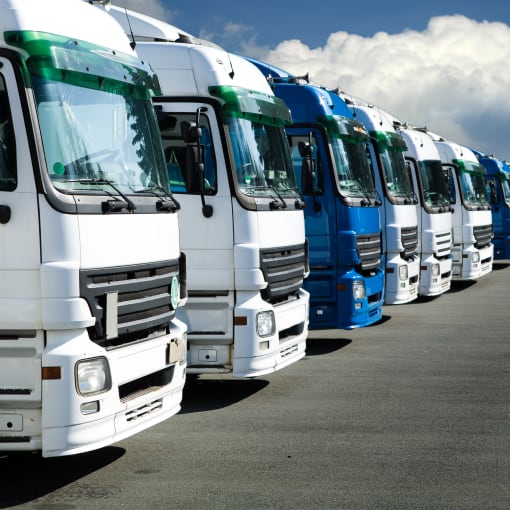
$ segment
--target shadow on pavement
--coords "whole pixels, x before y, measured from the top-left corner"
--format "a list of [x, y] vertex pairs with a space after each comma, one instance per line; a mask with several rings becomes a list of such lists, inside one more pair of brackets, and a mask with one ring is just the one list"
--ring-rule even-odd
[[[353, 342], [349, 339], [340, 338], [336, 337], [320, 338], [310, 338], [310, 336], [307, 340], [306, 352], [306, 356], [317, 356], [331, 353], [339, 350], [347, 346]], [[341, 331], [337, 331], [337, 334]]]
[[201, 412], [224, 408], [243, 400], [260, 391], [270, 383], [266, 380], [256, 379], [222, 379], [192, 378], [187, 378], [183, 393], [183, 397], [180, 414]]
[[8, 508], [28, 503], [53, 492], [116, 461], [125, 454], [125, 450], [119, 447], [109, 446], [96, 451], [70, 456], [54, 458], [44, 458], [38, 453], [12, 453], [0, 455], [0, 509]]
[[476, 280], [471, 280], [469, 281], [452, 281], [450, 290], [447, 292], [451, 293], [455, 293], [462, 292], [470, 288], [474, 285], [476, 284]]

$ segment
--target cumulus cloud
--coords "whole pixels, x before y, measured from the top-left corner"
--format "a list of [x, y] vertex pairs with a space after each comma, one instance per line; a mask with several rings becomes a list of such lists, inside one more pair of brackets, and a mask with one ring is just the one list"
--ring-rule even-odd
[[496, 22], [477, 22], [460, 15], [433, 17], [423, 32], [408, 30], [394, 36], [381, 31], [368, 38], [341, 32], [331, 34], [324, 47], [310, 48], [297, 40], [284, 41], [272, 50], [252, 55], [296, 75], [309, 73], [312, 81], [331, 88], [339, 88], [343, 91], [371, 102], [389, 111], [402, 120], [429, 129], [446, 137], [510, 161], [510, 95], [510, 73], [506, 72], [510, 53], [510, 26]]

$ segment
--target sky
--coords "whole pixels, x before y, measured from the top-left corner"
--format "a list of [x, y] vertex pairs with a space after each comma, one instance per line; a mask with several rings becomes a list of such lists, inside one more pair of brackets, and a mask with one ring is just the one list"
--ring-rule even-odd
[[362, 98], [388, 111], [401, 120], [418, 127], [424, 127], [444, 137], [510, 162], [510, 2], [506, 0], [432, 0], [417, 2], [398, 0], [348, 0], [315, 0], [306, 3], [286, 0], [261, 0], [245, 3], [238, 0], [112, 0], [113, 4], [129, 8], [168, 22], [195, 36], [214, 42], [229, 51], [259, 59], [297, 75], [309, 74], [312, 82]]

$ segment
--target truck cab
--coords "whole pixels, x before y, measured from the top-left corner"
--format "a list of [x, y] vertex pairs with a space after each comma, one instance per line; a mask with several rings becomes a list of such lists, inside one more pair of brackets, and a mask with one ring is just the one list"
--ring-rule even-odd
[[355, 118], [365, 126], [370, 135], [370, 142], [367, 149], [374, 173], [377, 192], [383, 205], [380, 209], [383, 245], [383, 256], [385, 271], [385, 304], [401, 304], [410, 302], [418, 298], [418, 291], [420, 271], [418, 217], [418, 200], [411, 176], [406, 165], [404, 155], [407, 148], [402, 136], [395, 130], [391, 116], [379, 108], [361, 99], [342, 94], [343, 98]]
[[0, 451], [38, 451], [45, 457], [69, 455], [101, 448], [142, 431], [176, 414], [180, 409], [186, 372], [186, 325], [175, 317], [177, 308], [186, 301], [185, 262], [179, 244], [178, 203], [168, 191], [164, 155], [151, 99], [160, 90], [152, 70], [138, 58], [120, 26], [101, 8], [79, 0], [0, 0], [0, 100], [1, 104], [0, 195]]
[[455, 142], [446, 139], [435, 133], [426, 131], [434, 142], [441, 158], [444, 172], [449, 186], [450, 202], [453, 209], [453, 245], [452, 254], [453, 258], [452, 275], [453, 280], [467, 281], [477, 279], [492, 271], [494, 246], [491, 241], [493, 236], [493, 229], [491, 208], [486, 195], [485, 182], [486, 170], [479, 162], [476, 156], [470, 149]]
[[494, 236], [492, 240], [494, 247], [494, 259], [502, 260], [506, 260], [510, 259], [510, 166], [504, 161], [476, 150], [471, 149], [485, 169], [486, 173], [485, 178], [487, 197], [492, 212], [493, 232]]
[[420, 243], [420, 274], [418, 292], [419, 296], [437, 296], [449, 290], [451, 286], [452, 270], [452, 217], [453, 209], [450, 204], [448, 188], [444, 175], [439, 154], [432, 140], [422, 131], [395, 120], [394, 124], [397, 131], [403, 138], [407, 148], [404, 154], [406, 162], [412, 176], [414, 188], [417, 192], [419, 202], [418, 215], [418, 224]]
[[137, 51], [156, 71], [164, 94], [153, 101], [159, 120], [171, 187], [180, 204], [181, 241], [187, 262], [188, 300], [180, 315], [188, 326], [188, 373], [193, 375], [230, 373], [235, 377], [256, 377], [285, 368], [304, 357], [308, 330], [309, 294], [303, 287], [303, 280], [308, 274], [308, 249], [305, 235], [303, 201], [297, 185], [283, 125], [291, 121], [288, 109], [274, 94], [264, 77], [253, 64], [220, 48], [197, 39], [173, 26], [135, 12], [112, 7], [110, 12], [133, 36]]

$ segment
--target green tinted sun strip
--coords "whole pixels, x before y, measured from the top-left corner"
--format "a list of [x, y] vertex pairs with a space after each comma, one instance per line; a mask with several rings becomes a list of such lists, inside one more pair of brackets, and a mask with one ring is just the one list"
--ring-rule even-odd
[[351, 119], [347, 118], [330, 115], [326, 116], [320, 116], [317, 121], [324, 126], [328, 133], [333, 138], [340, 138], [351, 143], [363, 143], [369, 141], [369, 136], [367, 131], [364, 126], [360, 123]]
[[386, 149], [389, 151], [399, 152], [403, 152], [407, 150], [407, 147], [402, 137], [396, 133], [379, 131], [372, 131], [370, 134], [372, 138], [376, 141], [378, 146], [382, 149]]
[[246, 89], [241, 87], [229, 86], [210, 86], [209, 91], [212, 96], [217, 98], [223, 102], [223, 109], [226, 115], [238, 118], [244, 118], [251, 121], [282, 127], [286, 124], [290, 124], [292, 121], [289, 109], [281, 99], [272, 95]]
[[8, 31], [4, 34], [7, 44], [23, 49], [29, 56], [26, 63], [29, 73], [49, 80], [60, 81], [79, 86], [141, 98], [149, 98], [151, 93], [160, 95], [161, 91], [158, 79], [149, 66], [133, 56], [125, 54], [120, 54], [112, 50], [86, 42], [44, 32], [24, 31]]
[[453, 163], [457, 165], [458, 168], [461, 173], [466, 173], [474, 175], [485, 176], [486, 172], [485, 168], [481, 164], [467, 160], [453, 159]]

